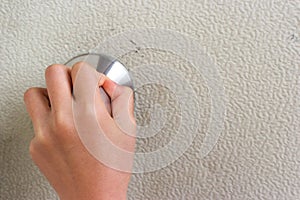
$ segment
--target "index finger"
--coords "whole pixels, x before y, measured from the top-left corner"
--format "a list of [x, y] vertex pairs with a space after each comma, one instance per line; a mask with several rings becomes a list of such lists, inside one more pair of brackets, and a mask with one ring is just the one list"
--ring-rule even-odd
[[67, 67], [63, 65], [57, 64], [55, 64], [48, 67], [45, 72], [45, 76], [48, 93], [51, 105], [52, 110], [55, 112], [59, 112], [66, 109], [67, 108], [71, 108], [72, 96], [72, 87], [71, 82], [70, 69]]

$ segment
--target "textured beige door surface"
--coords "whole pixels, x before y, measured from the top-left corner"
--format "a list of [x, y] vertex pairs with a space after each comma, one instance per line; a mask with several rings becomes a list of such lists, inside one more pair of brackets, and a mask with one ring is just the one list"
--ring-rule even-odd
[[[93, 49], [118, 34], [143, 28], [155, 28], [159, 30], [169, 30], [190, 38], [198, 44], [202, 52], [201, 56], [209, 58], [200, 65], [195, 65], [185, 57], [160, 48], [145, 48], [138, 46], [136, 41], [132, 40], [130, 44], [137, 45], [135, 50], [118, 57], [131, 71], [141, 72], [139, 78], [150, 76], [164, 80], [166, 73], [157, 75], [150, 65], [165, 66], [178, 74], [188, 83], [193, 95], [183, 101], [176, 98], [176, 92], [188, 92], [186, 87], [175, 81], [176, 91], [161, 84], [145, 84], [136, 90], [136, 115], [139, 126], [151, 124], [158, 133], [151, 137], [138, 139], [137, 151], [142, 152], [154, 151], [167, 145], [177, 133], [184, 137], [195, 132], [193, 140], [184, 153], [172, 163], [151, 172], [134, 174], [131, 180], [128, 195], [129, 199], [294, 199], [300, 199], [300, 31], [300, 0], [290, 0], [239, 1], [231, 0], [167, 0], [141, 1], [111, 0], [107, 1], [85, 0], [74, 1], [66, 0], [33, 1], [27, 0], [2, 0], [0, 6], [0, 56], [0, 199], [58, 199], [57, 195], [31, 160], [28, 151], [29, 142], [33, 136], [33, 129], [23, 103], [23, 94], [28, 87], [37, 86], [44, 86], [44, 71], [47, 66], [54, 63], [64, 63], [73, 56]], [[226, 111], [221, 121], [222, 129], [214, 147], [207, 156], [201, 158], [201, 147], [212, 124], [213, 104], [217, 100], [223, 104]], [[207, 65], [208, 59], [218, 72], [218, 76], [214, 80], [222, 84], [224, 95], [221, 99], [214, 99], [212, 91], [206, 82], [207, 75], [196, 70]], [[188, 107], [186, 114], [197, 121], [197, 130], [182, 123], [182, 106]], [[176, 39], [167, 45], [184, 49], [189, 48], [176, 43]], [[158, 120], [161, 113], [167, 119], [162, 123]], [[137, 67], [149, 65], [142, 73]], [[126, 45], [116, 50], [126, 49]], [[192, 107], [193, 101], [198, 107]], [[150, 114], [154, 111], [158, 116]]]

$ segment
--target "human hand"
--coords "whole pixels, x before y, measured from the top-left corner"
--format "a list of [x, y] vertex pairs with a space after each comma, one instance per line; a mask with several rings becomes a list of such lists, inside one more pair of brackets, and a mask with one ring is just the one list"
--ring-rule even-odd
[[[100, 162], [86, 147], [87, 143], [83, 143], [78, 130], [89, 130], [83, 138], [88, 138], [87, 141], [97, 141], [97, 137], [91, 133], [90, 121], [76, 123], [81, 119], [92, 119], [97, 122], [103, 133], [115, 146], [120, 148], [127, 152], [134, 153], [135, 140], [134, 136], [136, 127], [133, 112], [133, 93], [130, 88], [118, 85], [106, 77], [84, 63], [81, 62], [74, 65], [72, 69], [62, 65], [52, 65], [47, 68], [45, 74], [47, 88], [31, 88], [26, 91], [24, 95], [24, 99], [28, 113], [32, 119], [35, 135], [30, 144], [30, 153], [33, 160], [52, 185], [62, 200], [67, 199], [87, 199], [91, 200], [96, 199], [126, 199], [126, 194], [131, 174], [130, 171], [122, 171], [114, 169]], [[85, 73], [97, 80], [98, 88], [85, 88], [88, 84], [82, 80], [78, 79], [79, 75]], [[112, 103], [109, 105], [102, 100], [100, 92], [95, 92], [92, 98], [85, 91], [99, 89], [100, 85], [110, 97]], [[93, 150], [113, 158], [118, 158], [114, 151], [108, 153], [105, 148], [101, 146], [96, 146]], [[132, 167], [133, 157], [128, 156], [122, 163], [129, 169]], [[92, 102], [87, 102], [87, 98], [95, 100]], [[111, 111], [105, 107], [111, 106]], [[77, 87], [74, 87], [76, 79]], [[74, 112], [74, 106], [78, 109]], [[94, 110], [95, 116], [92, 114]]]

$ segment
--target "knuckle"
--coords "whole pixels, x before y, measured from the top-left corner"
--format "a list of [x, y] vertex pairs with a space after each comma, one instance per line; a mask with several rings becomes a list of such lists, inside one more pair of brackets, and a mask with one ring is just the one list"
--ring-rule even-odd
[[112, 95], [116, 98], [120, 96], [130, 98], [132, 98], [134, 94], [133, 90], [130, 87], [126, 86], [118, 85], [114, 94]]
[[125, 87], [129, 94], [130, 92], [131, 96], [133, 93], [133, 89], [129, 87]]
[[125, 86], [121, 86], [124, 93], [128, 95], [129, 97], [133, 97], [133, 95], [134, 93], [132, 88]]
[[60, 64], [53, 64], [49, 66], [48, 66], [45, 71], [45, 77], [51, 77], [55, 75], [55, 73], [59, 72], [65, 69], [65, 66]]
[[87, 65], [87, 63], [83, 61], [78, 61], [80, 62], [76, 62], [73, 66], [74, 67], [80, 67], [84, 65]]
[[35, 91], [35, 88], [30, 88], [26, 90], [24, 94], [24, 100], [25, 102], [29, 100], [32, 95]]
[[80, 61], [76, 63], [72, 66], [71, 74], [74, 76], [76, 76], [79, 71], [84, 67], [90, 66], [87, 62], [81, 61]]
[[44, 156], [48, 153], [52, 151], [54, 146], [52, 141], [51, 138], [48, 137], [43, 135], [37, 135], [39, 136], [35, 136], [31, 141], [29, 147], [29, 152], [31, 157], [34, 161], [38, 160], [41, 156]]
[[68, 140], [72, 138], [75, 134], [75, 127], [72, 120], [70, 120], [74, 118], [71, 118], [62, 113], [57, 113], [54, 117], [54, 125], [55, 129], [54, 134], [57, 139], [65, 141], [63, 140], [67, 139]]
[[36, 157], [38, 151], [36, 142], [36, 138], [35, 138], [31, 140], [29, 147], [29, 152], [32, 158]]
[[86, 65], [89, 65], [87, 63], [83, 61], [80, 61], [76, 63], [72, 66], [72, 70], [78, 71], [80, 68]]
[[45, 133], [43, 134], [41, 134], [37, 136], [37, 139], [35, 144], [36, 144], [37, 147], [39, 145], [44, 148], [48, 146], [50, 146], [51, 140], [51, 138], [46, 136], [48, 135]]
[[54, 116], [54, 124], [56, 128], [60, 129], [65, 127], [66, 125], [67, 117], [64, 113], [60, 112], [56, 112]]
[[80, 61], [76, 63], [73, 65], [73, 68], [78, 68], [79, 66], [79, 68], [84, 66], [87, 65], [88, 65], [88, 63], [83, 61]]
[[129, 87], [125, 86], [123, 86], [124, 92], [126, 95], [128, 99], [130, 105], [133, 105], [134, 101], [134, 94], [133, 90]]

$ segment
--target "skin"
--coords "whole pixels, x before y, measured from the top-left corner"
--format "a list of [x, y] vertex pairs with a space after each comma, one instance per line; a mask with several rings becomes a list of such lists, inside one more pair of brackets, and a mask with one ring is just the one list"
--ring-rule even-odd
[[[30, 144], [30, 154], [34, 162], [45, 176], [53, 187], [62, 200], [101, 199], [126, 199], [126, 194], [131, 175], [131, 173], [119, 171], [111, 168], [101, 163], [89, 153], [81, 141], [76, 130], [73, 117], [72, 108], [73, 95], [72, 94], [74, 81], [80, 68], [87, 64], [81, 62], [76, 64], [71, 68], [57, 64], [49, 66], [45, 72], [46, 84], [47, 88], [31, 88], [26, 91], [24, 95], [24, 100], [28, 112], [33, 123], [35, 135]], [[112, 111], [116, 112], [118, 107], [125, 107], [129, 114], [130, 121], [134, 123], [130, 124], [135, 131], [135, 124], [133, 112], [133, 97], [131, 89], [117, 84], [110, 80], [102, 74], [97, 74], [101, 77], [99, 84], [109, 95], [111, 100], [111, 104], [107, 106], [107, 102], [103, 102], [100, 93], [95, 95], [95, 106], [98, 123], [102, 122], [104, 134], [116, 145], [130, 152], [134, 152], [135, 138], [125, 134], [119, 127], [114, 119], [114, 117], [106, 107], [111, 106]], [[92, 69], [94, 73], [99, 73]]]

